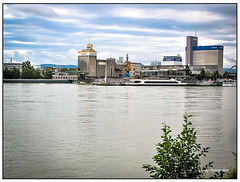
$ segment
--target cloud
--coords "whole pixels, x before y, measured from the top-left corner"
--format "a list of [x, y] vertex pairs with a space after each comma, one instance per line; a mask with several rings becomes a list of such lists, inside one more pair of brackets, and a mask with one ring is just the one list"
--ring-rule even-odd
[[180, 9], [169, 9], [157, 8], [153, 9], [127, 8], [126, 7], [122, 8], [113, 9], [111, 13], [115, 16], [130, 18], [141, 19], [152, 19], [167, 20], [171, 20], [183, 22], [194, 23], [203, 23], [215, 21], [223, 20], [226, 18], [225, 17], [219, 14], [208, 11], [192, 10], [184, 10], [184, 11]]
[[60, 52], [56, 51], [54, 52], [50, 51], [46, 51], [26, 50], [4, 50], [4, 58], [5, 62], [9, 61], [10, 59], [11, 58], [12, 58], [14, 62], [20, 62], [20, 63], [28, 60], [33, 64], [34, 62], [34, 65], [41, 64], [51, 63], [54, 64], [70, 64], [77, 65], [77, 61], [78, 51], [75, 49], [70, 49], [68, 50], [62, 51]]
[[[4, 35], [3, 39], [4, 51], [10, 51], [12, 57], [21, 60], [27, 58], [36, 63], [77, 64], [77, 50], [85, 49], [89, 37], [95, 49], [98, 53], [98, 58], [105, 59], [111, 55], [117, 59], [127, 53], [131, 56], [131, 61], [138, 62], [142, 61], [145, 64], [150, 64], [150, 61], [161, 60], [162, 56], [175, 55], [180, 52], [184, 60], [186, 41], [186, 35], [193, 35], [196, 27], [198, 28], [199, 45], [210, 45], [217, 44], [224, 45], [224, 55], [236, 60], [236, 23], [234, 23], [237, 14], [231, 13], [232, 7], [228, 6], [226, 13], [223, 5], [215, 6], [203, 5], [166, 5], [158, 4], [150, 5], [146, 4], [138, 5], [116, 5], [110, 4], [106, 5], [90, 4], [92, 5], [74, 4], [75, 5], [68, 4], [64, 5], [60, 4], [4, 4], [4, 12], [3, 31]], [[224, 58], [225, 65], [230, 63], [228, 59]]]
[[223, 67], [225, 68], [229, 68], [233, 66], [234, 65], [236, 65], [236, 59], [226, 56], [224, 56]]
[[91, 12], [92, 13], [88, 12], [87, 12], [81, 9], [82, 8], [75, 9], [71, 7], [71, 8], [58, 7], [54, 7], [51, 9], [59, 15], [63, 17], [75, 17], [88, 18], [86, 19], [90, 18], [94, 18], [98, 16], [97, 15]]
[[16, 12], [19, 16], [20, 15], [24, 17], [32, 15], [42, 16], [47, 17], [57, 16], [57, 13], [54, 11], [48, 6], [40, 4], [15, 4], [10, 6], [12, 10], [15, 10], [12, 12]]

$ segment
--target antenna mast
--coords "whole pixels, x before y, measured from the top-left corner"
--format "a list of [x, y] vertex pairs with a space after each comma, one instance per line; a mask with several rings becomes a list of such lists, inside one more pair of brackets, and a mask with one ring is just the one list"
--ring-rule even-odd
[[197, 37], [197, 28], [195, 28], [195, 37]]

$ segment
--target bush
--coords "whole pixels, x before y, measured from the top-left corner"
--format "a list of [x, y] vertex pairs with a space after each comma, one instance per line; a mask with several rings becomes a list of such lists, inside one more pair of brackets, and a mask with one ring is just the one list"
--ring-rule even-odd
[[189, 126], [193, 124], [187, 120], [193, 116], [185, 114], [184, 117], [183, 131], [174, 139], [170, 134], [171, 132], [170, 127], [163, 123], [163, 127], [162, 129], [163, 133], [161, 137], [164, 141], [157, 144], [157, 155], [154, 156], [153, 159], [158, 166], [158, 167], [145, 164], [142, 166], [145, 170], [150, 172], [150, 177], [154, 178], [169, 179], [171, 178], [176, 179], [185, 179], [189, 178], [190, 179], [199, 178], [203, 177], [205, 171], [209, 166], [212, 167], [212, 161], [203, 167], [201, 167], [200, 157], [202, 156], [206, 157], [206, 153], [208, 153], [209, 147], [205, 148], [202, 148], [201, 145], [196, 142], [196, 133], [193, 128]]

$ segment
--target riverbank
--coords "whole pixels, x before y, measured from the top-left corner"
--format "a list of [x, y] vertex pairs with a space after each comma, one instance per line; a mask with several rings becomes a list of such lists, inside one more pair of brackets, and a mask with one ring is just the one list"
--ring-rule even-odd
[[62, 80], [46, 79], [3, 79], [3, 83], [71, 83], [74, 81], [70, 80]]

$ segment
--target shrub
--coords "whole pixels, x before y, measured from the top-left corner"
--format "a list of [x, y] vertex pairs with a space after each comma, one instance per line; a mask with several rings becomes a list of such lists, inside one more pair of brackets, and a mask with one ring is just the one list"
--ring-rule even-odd
[[199, 145], [196, 140], [196, 133], [193, 128], [189, 127], [193, 124], [187, 120], [193, 115], [184, 114], [184, 119], [183, 129], [181, 133], [174, 139], [170, 134], [171, 132], [170, 127], [163, 123], [163, 127], [162, 129], [163, 133], [161, 137], [163, 141], [157, 144], [157, 155], [154, 156], [153, 159], [158, 166], [152, 166], [148, 164], [145, 164], [141, 167], [150, 172], [150, 177], [154, 178], [169, 179], [171, 178], [176, 179], [184, 179], [191, 178], [189, 179], [199, 178], [203, 177], [205, 171], [209, 166], [212, 167], [212, 162], [210, 162], [202, 168], [200, 160], [201, 156], [206, 157], [206, 152], [207, 154], [210, 147], [202, 148], [200, 143]]

